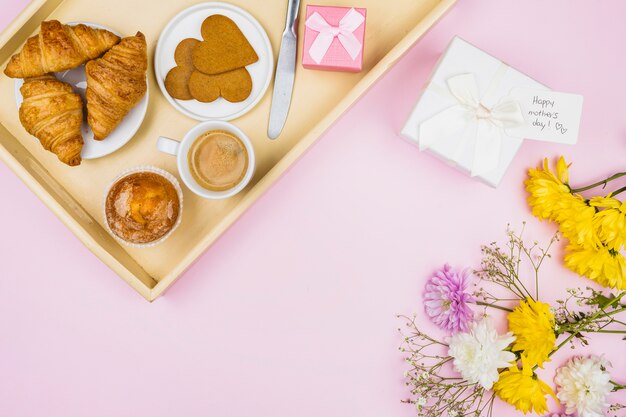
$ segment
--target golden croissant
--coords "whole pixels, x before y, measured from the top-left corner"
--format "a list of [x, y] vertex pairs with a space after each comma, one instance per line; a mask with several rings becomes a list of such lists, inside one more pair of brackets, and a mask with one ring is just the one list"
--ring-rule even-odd
[[144, 35], [140, 31], [134, 36], [124, 38], [101, 58], [88, 62], [85, 67], [87, 82], [86, 98], [87, 104], [88, 123], [92, 130], [96, 140], [101, 140], [107, 137], [130, 111], [143, 97], [147, 90], [146, 74], [147, 68], [147, 49]]
[[42, 21], [39, 34], [28, 39], [22, 50], [11, 58], [4, 71], [7, 76], [13, 78], [22, 78], [42, 76], [48, 73], [64, 71], [77, 67], [90, 60], [98, 57], [120, 41], [119, 37], [106, 30], [92, 28], [83, 24], [72, 26], [61, 24], [58, 20]]
[[56, 154], [61, 161], [71, 166], [79, 165], [81, 161], [81, 152], [83, 145], [83, 140], [81, 132], [81, 127], [83, 119], [83, 103], [81, 97], [73, 91], [70, 85], [56, 79], [52, 74], [39, 77], [25, 79], [24, 83], [20, 89], [23, 99], [19, 112], [20, 121], [26, 130], [32, 135], [38, 138], [45, 149]]

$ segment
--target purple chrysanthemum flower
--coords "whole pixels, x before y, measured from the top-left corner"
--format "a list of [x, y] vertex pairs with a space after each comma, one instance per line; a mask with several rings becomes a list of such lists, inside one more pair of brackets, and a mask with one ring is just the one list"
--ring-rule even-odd
[[473, 313], [468, 304], [473, 302], [473, 297], [467, 290], [472, 277], [472, 272], [468, 269], [458, 272], [452, 269], [450, 265], [446, 264], [442, 269], [437, 271], [428, 281], [425, 288], [424, 299], [425, 309], [426, 313], [434, 323], [440, 327], [453, 333], [460, 331], [467, 332], [469, 323], [473, 320]]

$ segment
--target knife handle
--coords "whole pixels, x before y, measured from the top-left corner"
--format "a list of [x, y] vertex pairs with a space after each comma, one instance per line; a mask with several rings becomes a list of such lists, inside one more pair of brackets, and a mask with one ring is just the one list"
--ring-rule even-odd
[[289, 0], [288, 6], [286, 22], [285, 28], [285, 32], [290, 31], [296, 37], [296, 21], [298, 17], [299, 11], [300, 0]]

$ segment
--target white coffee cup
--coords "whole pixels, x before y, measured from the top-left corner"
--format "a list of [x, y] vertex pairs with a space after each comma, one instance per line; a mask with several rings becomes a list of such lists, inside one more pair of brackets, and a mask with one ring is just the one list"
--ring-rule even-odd
[[[253, 147], [249, 138], [237, 127], [230, 123], [222, 121], [207, 121], [198, 124], [186, 133], [182, 140], [178, 141], [167, 137], [159, 137], [157, 143], [157, 148], [159, 151], [173, 155], [177, 157], [177, 164], [180, 176], [187, 187], [196, 194], [207, 199], [224, 199], [235, 195], [247, 186], [253, 176], [255, 168], [255, 156]], [[220, 191], [215, 191], [209, 190], [203, 187], [196, 181], [191, 173], [188, 161], [188, 156], [191, 146], [195, 140], [205, 133], [216, 130], [221, 130], [232, 134], [237, 137], [243, 142], [248, 154], [248, 164], [246, 172], [242, 180], [236, 185], [228, 190]]]

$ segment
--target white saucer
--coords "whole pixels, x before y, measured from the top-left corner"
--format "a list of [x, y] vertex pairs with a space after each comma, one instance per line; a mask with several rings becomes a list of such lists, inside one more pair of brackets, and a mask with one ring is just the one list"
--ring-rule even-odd
[[[154, 60], [156, 80], [164, 96], [177, 110], [186, 115], [197, 120], [231, 120], [241, 116], [253, 108], [261, 99], [267, 90], [270, 83], [274, 65], [273, 53], [269, 39], [264, 29], [252, 15], [240, 8], [229, 4], [218, 2], [209, 2], [195, 5], [184, 10], [171, 19], [162, 32], [157, 45]], [[231, 103], [221, 97], [210, 103], [202, 103], [195, 100], [178, 100], [171, 97], [165, 88], [164, 81], [169, 70], [176, 66], [174, 59], [174, 53], [177, 46], [183, 39], [190, 38], [202, 40], [201, 31], [201, 25], [207, 17], [215, 14], [221, 14], [233, 20], [248, 40], [259, 57], [258, 61], [246, 67], [251, 76], [253, 84], [251, 95], [245, 100], [238, 103]]]
[[[99, 158], [110, 154], [114, 152], [130, 141], [142, 124], [148, 105], [148, 90], [142, 100], [131, 110], [111, 134], [101, 141], [95, 140], [93, 133], [87, 122], [87, 115], [85, 106], [83, 123], [81, 128], [84, 144], [81, 154], [81, 158], [86, 160]], [[74, 92], [78, 93], [82, 98], [86, 106], [86, 101], [85, 95], [86, 87], [86, 77], [83, 64], [82, 66], [63, 72], [55, 73], [57, 78], [72, 85]], [[20, 89], [23, 83], [23, 79], [15, 79], [15, 97], [18, 110], [23, 100]], [[88, 22], [72, 22], [71, 25], [82, 23], [91, 27], [108, 30], [119, 35], [114, 31], [101, 25]]]

